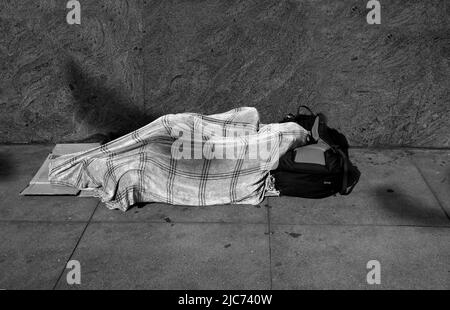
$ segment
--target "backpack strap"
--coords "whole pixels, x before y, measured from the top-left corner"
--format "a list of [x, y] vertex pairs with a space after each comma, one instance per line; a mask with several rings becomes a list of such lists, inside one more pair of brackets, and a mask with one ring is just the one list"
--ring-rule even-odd
[[345, 194], [342, 195], [349, 195], [352, 191], [356, 185], [357, 183], [358, 182], [354, 182], [353, 185], [346, 190]]
[[349, 195], [352, 191], [358, 182], [360, 177], [360, 173], [358, 169], [356, 167], [352, 166], [351, 169], [354, 174], [355, 178], [352, 185], [347, 189], [345, 195]]
[[315, 115], [309, 107], [305, 105], [300, 105], [299, 107], [298, 105], [297, 114], [298, 116], [300, 113], [300, 109], [303, 108], [304, 108], [310, 112], [310, 115], [315, 116]]
[[318, 141], [320, 137], [319, 130], [319, 124], [320, 120], [318, 116], [316, 116], [314, 123], [311, 130], [311, 135], [314, 141], [316, 142]]
[[338, 192], [342, 195], [348, 195], [352, 191], [355, 184], [354, 183], [350, 189], [347, 188], [348, 186], [349, 163], [348, 157], [346, 155], [342, 150], [337, 147], [334, 147], [334, 150], [340, 155], [341, 159], [343, 162], [343, 171], [342, 186], [340, 191]]
[[341, 189], [339, 193], [342, 195], [349, 195], [352, 191], [356, 185], [359, 179], [359, 174], [357, 178], [349, 188], [348, 185], [348, 180], [350, 171], [349, 167], [350, 163], [348, 157], [342, 150], [338, 148], [334, 148], [335, 150], [336, 151], [340, 154], [343, 161], [343, 174], [342, 185]]

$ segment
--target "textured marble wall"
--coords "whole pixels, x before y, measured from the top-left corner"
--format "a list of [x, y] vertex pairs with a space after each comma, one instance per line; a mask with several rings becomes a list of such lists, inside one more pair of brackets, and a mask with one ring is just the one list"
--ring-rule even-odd
[[69, 141], [80, 140], [98, 133], [124, 133], [150, 121], [161, 114], [185, 111], [213, 113], [239, 106], [256, 106], [264, 122], [276, 121], [301, 102], [327, 114], [332, 125], [342, 130], [354, 145], [404, 145], [450, 147], [450, 4], [445, 0], [382, 0], [382, 25], [366, 24], [366, 0], [190, 0], [80, 0], [82, 7], [82, 25], [69, 26], [66, 22], [66, 0], [1, 0], [0, 8], [0, 142]]
[[106, 133], [119, 131], [139, 123], [145, 114], [135, 112], [143, 109], [143, 85], [142, 36], [143, 32], [142, 13], [142, 1], [124, 0], [81, 0], [81, 25], [68, 25], [66, 21], [66, 0], [1, 0], [0, 8], [0, 142], [58, 141], [71, 141], [80, 140], [98, 133]]
[[382, 25], [367, 25], [367, 0], [274, 0], [158, 1], [146, 1], [144, 18], [146, 27], [144, 50], [145, 72], [145, 102], [155, 108], [157, 113], [188, 111], [212, 113], [238, 106], [256, 106], [265, 122], [277, 121], [287, 112], [294, 111], [298, 103], [308, 104], [316, 110], [325, 112], [333, 125], [342, 130], [354, 145], [382, 145], [450, 146], [450, 3], [445, 0], [382, 0]]

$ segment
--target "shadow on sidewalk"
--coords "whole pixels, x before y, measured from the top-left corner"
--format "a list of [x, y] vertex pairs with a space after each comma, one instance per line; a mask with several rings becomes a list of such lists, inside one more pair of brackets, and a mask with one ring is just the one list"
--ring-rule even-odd
[[380, 202], [383, 208], [397, 218], [405, 218], [413, 221], [419, 225], [430, 225], [430, 220], [435, 221], [445, 218], [445, 215], [440, 208], [429, 205], [419, 204], [416, 200], [416, 198], [404, 193], [398, 186], [391, 186], [387, 185], [377, 187], [374, 191], [374, 195]]

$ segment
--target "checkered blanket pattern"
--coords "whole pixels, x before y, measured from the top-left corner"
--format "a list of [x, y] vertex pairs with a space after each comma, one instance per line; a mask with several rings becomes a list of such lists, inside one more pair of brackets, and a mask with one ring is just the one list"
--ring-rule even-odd
[[[295, 123], [271, 124], [262, 125], [259, 121], [259, 114], [255, 108], [241, 107], [224, 113], [212, 115], [203, 115], [195, 113], [185, 113], [165, 115], [137, 130], [101, 146], [82, 152], [53, 158], [50, 162], [49, 179], [51, 183], [75, 187], [79, 189], [90, 189], [111, 209], [119, 209], [125, 211], [131, 206], [140, 202], [160, 202], [178, 205], [191, 205], [200, 206], [222, 204], [259, 204], [264, 198], [269, 172], [277, 164], [279, 156], [283, 155], [288, 149], [305, 144], [308, 132]], [[174, 156], [174, 143], [184, 143], [181, 150], [188, 154], [204, 154], [200, 157], [189, 158]], [[249, 156], [249, 151], [265, 147], [269, 155], [263, 158]], [[231, 158], [211, 155], [212, 150], [220, 150], [234, 154]]]

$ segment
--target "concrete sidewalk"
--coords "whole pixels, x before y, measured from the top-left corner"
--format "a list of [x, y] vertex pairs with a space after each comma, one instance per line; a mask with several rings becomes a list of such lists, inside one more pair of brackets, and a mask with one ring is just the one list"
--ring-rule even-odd
[[[0, 289], [208, 289], [450, 289], [450, 151], [420, 150], [376, 150], [360, 149], [352, 150], [353, 160], [363, 173], [360, 182], [350, 196], [313, 200], [284, 197], [267, 199], [259, 206], [231, 206], [189, 207], [154, 204], [133, 208], [127, 212], [110, 211], [94, 198], [58, 197], [23, 197], [18, 194], [27, 185], [53, 146], [31, 145], [0, 146]], [[74, 259], [81, 263], [81, 285], [69, 286], [66, 281], [66, 262]], [[381, 265], [381, 285], [368, 285], [366, 263], [371, 260], [378, 260]]]

